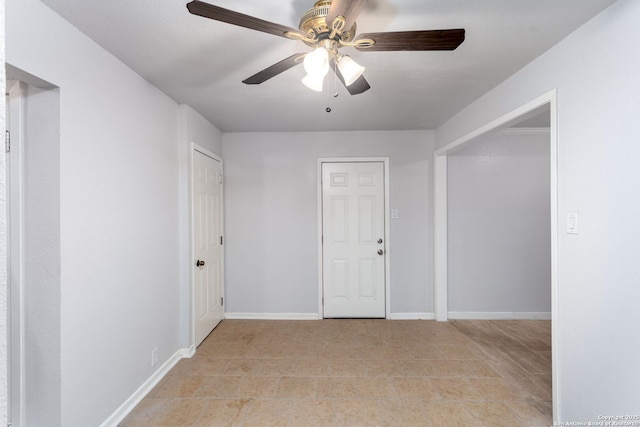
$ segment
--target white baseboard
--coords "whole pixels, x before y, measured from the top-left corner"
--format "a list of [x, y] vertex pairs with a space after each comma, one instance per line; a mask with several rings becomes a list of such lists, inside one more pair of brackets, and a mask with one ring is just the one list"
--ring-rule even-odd
[[[225, 319], [238, 320], [318, 320], [323, 318], [316, 313], [227, 313], [225, 315]], [[435, 320], [435, 313], [419, 312], [416, 313], [390, 313], [387, 318], [390, 320]]]
[[317, 320], [323, 318], [317, 313], [233, 313], [225, 312], [225, 319], [241, 320], [239, 319], [248, 320]]
[[194, 356], [196, 351], [196, 347], [195, 345], [191, 345], [188, 349], [181, 349], [180, 351], [182, 354], [182, 358], [190, 358]]
[[452, 320], [551, 320], [552, 317], [550, 312], [448, 312], [448, 318]]
[[389, 320], [435, 320], [435, 313], [419, 312], [416, 313], [391, 313], [387, 316]]
[[188, 348], [180, 349], [172, 356], [157, 370], [114, 412], [101, 425], [101, 427], [116, 427], [164, 377], [181, 359], [192, 357], [195, 352], [195, 345]]

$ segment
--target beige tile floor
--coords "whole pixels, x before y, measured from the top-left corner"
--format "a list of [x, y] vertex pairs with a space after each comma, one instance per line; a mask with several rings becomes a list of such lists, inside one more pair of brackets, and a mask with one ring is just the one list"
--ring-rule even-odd
[[181, 360], [158, 385], [121, 423], [121, 427], [154, 426], [480, 426], [551, 426], [551, 357], [549, 321], [455, 321], [449, 322], [368, 320], [273, 321], [224, 320], [198, 349], [194, 358]]

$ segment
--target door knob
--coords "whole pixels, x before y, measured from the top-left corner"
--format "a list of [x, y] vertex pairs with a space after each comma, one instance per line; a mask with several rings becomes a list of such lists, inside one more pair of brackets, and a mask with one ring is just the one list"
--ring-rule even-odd
[[383, 255], [384, 251], [381, 249], [380, 249], [377, 251], [378, 255]]
[[383, 239], [379, 238], [377, 241], [378, 244], [382, 244], [383, 243]]
[[196, 265], [198, 267], [204, 266], [205, 265], [205, 261], [199, 260], [197, 260]]

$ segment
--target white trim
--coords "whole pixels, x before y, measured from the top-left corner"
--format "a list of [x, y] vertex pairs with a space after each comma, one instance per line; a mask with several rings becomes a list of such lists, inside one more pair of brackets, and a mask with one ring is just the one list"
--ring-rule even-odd
[[505, 135], [545, 135], [549, 133], [550, 129], [549, 127], [531, 128], [525, 128], [514, 127], [501, 130], [496, 134]]
[[417, 313], [393, 313], [389, 314], [388, 319], [391, 320], [435, 320], [435, 313], [419, 312]]
[[[230, 320], [321, 320], [323, 315], [316, 313], [229, 313], [225, 313], [225, 319]], [[435, 316], [434, 313], [420, 312], [416, 313], [392, 313], [388, 314], [387, 319], [392, 320], [434, 320]]]
[[190, 358], [194, 356], [196, 352], [196, 347], [192, 345], [188, 348], [184, 349], [180, 349], [179, 351], [182, 355], [182, 358]]
[[317, 313], [228, 313], [225, 313], [225, 320], [316, 320], [323, 319], [321, 315]]
[[390, 293], [391, 283], [390, 266], [391, 250], [390, 227], [390, 195], [389, 190], [390, 186], [389, 157], [328, 157], [317, 159], [317, 230], [318, 264], [318, 309], [319, 317], [323, 318], [323, 276], [322, 241], [322, 163], [329, 163], [375, 162], [383, 162], [385, 185], [384, 192], [385, 234], [385, 249], [386, 253], [385, 260], [385, 318], [389, 318], [391, 310]]
[[434, 305], [435, 319], [438, 321], [447, 321], [448, 281], [448, 217], [447, 208], [448, 204], [447, 183], [447, 174], [448, 160], [446, 155], [434, 155], [434, 229], [433, 233], [434, 237]]
[[181, 359], [192, 357], [195, 352], [195, 347], [186, 348], [180, 349], [157, 370], [115, 411], [99, 426], [103, 427], [116, 427], [169, 372]]
[[222, 163], [223, 161], [222, 157], [197, 144], [192, 142], [190, 145], [191, 147], [192, 152], [197, 151]]
[[6, 119], [6, 129], [10, 131], [11, 145], [11, 151], [7, 154], [8, 180], [7, 184], [8, 220], [9, 225], [7, 241], [9, 301], [9, 327], [8, 332], [10, 345], [8, 349], [8, 411], [12, 425], [17, 426], [23, 425], [25, 421], [25, 394], [24, 329], [25, 321], [24, 298], [24, 228], [26, 224], [24, 202], [24, 165], [25, 161], [24, 152], [25, 94], [26, 86], [23, 82], [9, 79], [6, 83], [7, 104]]
[[436, 319], [442, 321], [447, 320], [447, 236], [447, 156], [452, 152], [471, 142], [476, 138], [493, 131], [497, 131], [508, 127], [514, 120], [527, 117], [535, 114], [537, 109], [548, 104], [550, 108], [550, 125], [549, 129], [550, 147], [550, 186], [551, 246], [551, 293], [552, 345], [552, 376], [553, 420], [561, 419], [559, 395], [559, 361], [561, 357], [559, 342], [559, 323], [560, 323], [558, 294], [559, 290], [558, 275], [558, 150], [557, 123], [557, 91], [554, 89], [493, 121], [444, 146], [434, 152], [434, 295]]
[[448, 319], [471, 320], [551, 320], [552, 316], [551, 312], [448, 312]]
[[558, 235], [559, 231], [558, 218], [558, 149], [557, 116], [557, 95], [554, 90], [550, 95], [550, 181], [550, 205], [551, 219], [550, 223], [551, 231], [551, 300], [552, 320], [551, 324], [552, 340], [552, 397], [553, 421], [561, 420], [559, 386], [560, 379], [559, 372], [561, 355], [559, 341], [560, 310], [558, 297], [559, 293], [558, 260]]
[[322, 246], [323, 226], [322, 220], [323, 216], [322, 211], [322, 202], [323, 198], [322, 189], [322, 164], [321, 159], [317, 159], [317, 164], [317, 234], [318, 280], [318, 297], [317, 301], [318, 305], [318, 317], [322, 319], [324, 314], [323, 301], [323, 250]]
[[[224, 178], [224, 163], [222, 158], [216, 154], [197, 144], [192, 142], [189, 146], [188, 183], [189, 189], [188, 193], [189, 201], [188, 199], [189, 213], [188, 217], [189, 225], [189, 251], [188, 262], [191, 263], [194, 258], [195, 249], [194, 228], [194, 209], [193, 205], [195, 188], [194, 187], [193, 175], [194, 155], [196, 151], [217, 161], [220, 163], [220, 171]], [[193, 268], [189, 267], [188, 271], [190, 288], [190, 338], [189, 345], [195, 350], [195, 326], [196, 322], [195, 315], [195, 284], [193, 272]], [[222, 284], [221, 295], [224, 300], [225, 294], [225, 279], [224, 264], [225, 246], [223, 245], [221, 252], [221, 266]], [[221, 211], [222, 233], [224, 237], [224, 183], [221, 189], [221, 199], [223, 205]], [[225, 306], [222, 304], [222, 319], [225, 319]]]
[[[557, 97], [555, 89], [523, 105], [495, 120], [459, 138], [435, 151], [435, 155], [445, 155], [458, 148], [460, 148], [476, 138], [490, 132], [499, 131], [505, 129], [516, 119], [525, 118], [533, 113], [539, 108], [547, 104], [552, 104], [556, 102]], [[554, 128], [555, 123], [552, 119], [550, 129]]]

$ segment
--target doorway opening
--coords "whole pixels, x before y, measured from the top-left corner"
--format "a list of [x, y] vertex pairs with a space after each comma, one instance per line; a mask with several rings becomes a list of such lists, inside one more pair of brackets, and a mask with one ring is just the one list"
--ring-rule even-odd
[[5, 177], [7, 184], [7, 255], [9, 292], [8, 307], [9, 370], [7, 403], [11, 425], [41, 424], [40, 416], [52, 420], [60, 419], [60, 389], [61, 332], [60, 217], [60, 88], [6, 63], [8, 112], [10, 117], [7, 125], [11, 135], [9, 150], [5, 157], [9, 166]]
[[448, 173], [449, 156], [457, 150], [478, 142], [479, 138], [540, 116], [548, 116], [549, 140], [549, 213], [550, 269], [551, 331], [552, 387], [553, 413], [558, 414], [558, 403], [556, 398], [558, 389], [558, 319], [558, 291], [557, 246], [558, 227], [557, 214], [557, 149], [556, 94], [554, 90], [528, 103], [458, 139], [437, 150], [434, 154], [434, 244], [435, 316], [437, 321], [446, 321], [449, 317], [449, 300], [448, 296], [449, 276], [449, 230]]

